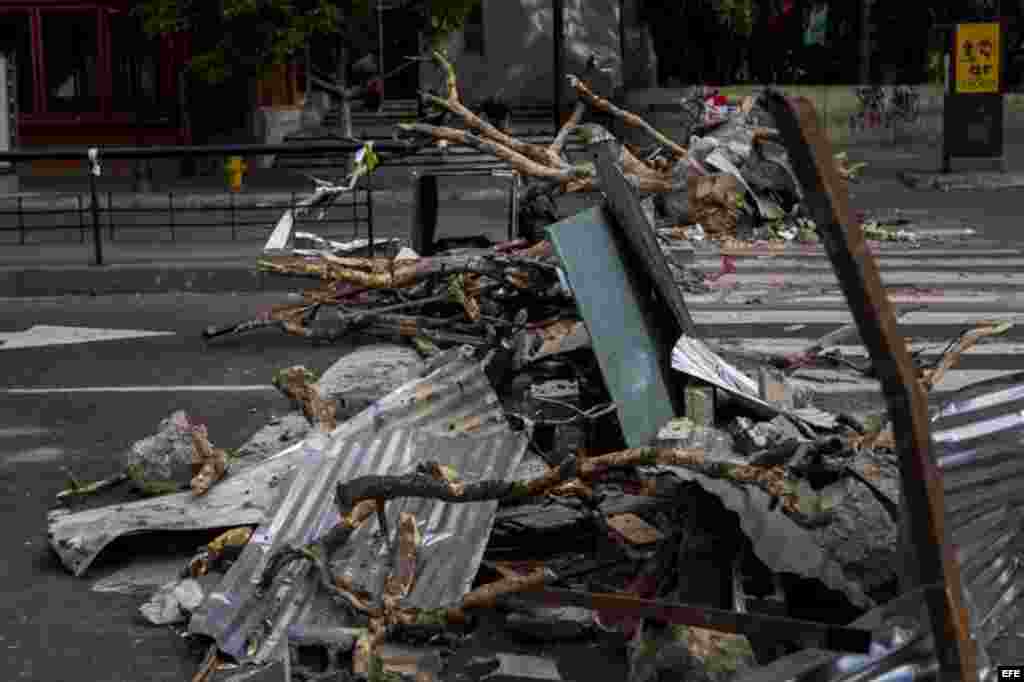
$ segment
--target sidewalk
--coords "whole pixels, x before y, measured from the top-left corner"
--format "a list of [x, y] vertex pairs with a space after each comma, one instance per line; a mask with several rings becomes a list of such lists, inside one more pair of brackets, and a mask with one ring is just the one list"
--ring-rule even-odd
[[[83, 243], [71, 242], [21, 246], [9, 244], [0, 245], [0, 297], [37, 297], [79, 294], [140, 293], [163, 291], [210, 292], [294, 291], [313, 285], [314, 281], [255, 272], [256, 261], [273, 223], [269, 219], [265, 229], [252, 228], [244, 241], [200, 239], [211, 231], [197, 232], [187, 242], [104, 240], [104, 261], [110, 265], [94, 266], [91, 236]], [[963, 192], [952, 194], [909, 190], [901, 180], [901, 174], [938, 168], [936, 149], [861, 146], [835, 149], [848, 152], [851, 162], [867, 162], [861, 182], [850, 186], [854, 209], [873, 211], [905, 211], [906, 216], [927, 221], [934, 215], [943, 224], [978, 226], [979, 234], [971, 238], [972, 243], [1001, 243], [1018, 229], [1018, 206], [1013, 193]], [[440, 237], [485, 234], [498, 242], [507, 236], [504, 183], [486, 178], [461, 178], [442, 181]], [[216, 178], [195, 178], [180, 195], [191, 203], [222, 208], [230, 201], [268, 208], [268, 216], [291, 201], [292, 186], [281, 188], [282, 176], [300, 190], [304, 177], [277, 171], [254, 173], [249, 191], [234, 195], [224, 194]], [[391, 178], [391, 187], [375, 193], [375, 238], [409, 238], [413, 191], [401, 178]], [[166, 206], [167, 193], [130, 195], [129, 204]], [[1008, 148], [1009, 168], [1024, 170], [1024, 144]], [[53, 208], [55, 198], [52, 192], [24, 193], [23, 202], [41, 202]], [[570, 215], [583, 204], [576, 196], [561, 206], [562, 215]], [[10, 206], [10, 197], [0, 200], [0, 206]], [[57, 202], [75, 202], [75, 198], [57, 198]], [[131, 228], [118, 228], [118, 236]]]

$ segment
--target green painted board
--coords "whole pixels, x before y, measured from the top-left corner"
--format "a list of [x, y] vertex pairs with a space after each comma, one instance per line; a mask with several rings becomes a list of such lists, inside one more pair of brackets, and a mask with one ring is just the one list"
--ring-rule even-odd
[[619, 417], [628, 447], [649, 446], [661, 427], [675, 416], [669, 390], [664, 378], [664, 360], [655, 343], [658, 336], [652, 328], [636, 286], [638, 278], [627, 270], [627, 258], [615, 236], [604, 208], [599, 206], [549, 226], [547, 230], [591, 337], [593, 347], [610, 394], [619, 407]]

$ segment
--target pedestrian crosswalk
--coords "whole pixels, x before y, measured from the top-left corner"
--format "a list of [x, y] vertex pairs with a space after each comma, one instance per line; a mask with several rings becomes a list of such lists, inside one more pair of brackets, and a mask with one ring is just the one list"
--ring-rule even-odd
[[[911, 349], [924, 364], [938, 359], [963, 330], [988, 321], [1007, 322], [1017, 326], [972, 348], [931, 392], [936, 399], [973, 383], [1024, 370], [1024, 250], [967, 241], [943, 245], [912, 247], [902, 244], [874, 247], [879, 272], [896, 310], [904, 311], [899, 322]], [[826, 334], [854, 321], [827, 257], [821, 247], [800, 247], [779, 250], [699, 250], [687, 269], [705, 275], [706, 289], [686, 293], [686, 299], [701, 336], [726, 354], [787, 356], [799, 353]], [[839, 366], [797, 369], [790, 375], [794, 382], [840, 403], [853, 400], [882, 407], [878, 381]], [[855, 336], [832, 348], [846, 361], [867, 365], [868, 352]], [[735, 361], [742, 369], [744, 360]]]

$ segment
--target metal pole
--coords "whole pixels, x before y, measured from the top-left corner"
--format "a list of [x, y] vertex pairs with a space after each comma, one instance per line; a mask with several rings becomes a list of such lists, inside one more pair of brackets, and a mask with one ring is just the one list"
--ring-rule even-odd
[[169, 211], [170, 229], [172, 238], [172, 242], [176, 242], [176, 230], [174, 210], [173, 197], [173, 192], [168, 192]]
[[802, 99], [789, 103], [780, 93], [770, 92], [765, 103], [790, 154], [791, 164], [807, 198], [807, 204], [864, 343], [880, 379], [894, 431], [900, 435], [897, 445], [901, 477], [901, 502], [909, 513], [901, 522], [908, 525], [917, 566], [915, 578], [923, 586], [939, 585], [943, 589], [931, 591], [926, 600], [942, 679], [977, 680], [977, 642], [971, 637], [963, 597], [960, 567], [945, 528], [944, 491], [932, 450], [927, 397], [920, 383], [873, 257], [865, 247], [863, 230], [851, 217], [848, 193], [831, 161], [833, 152], [827, 138], [817, 125], [818, 117], [811, 104]]
[[112, 200], [112, 192], [108, 190], [107, 197], [107, 204], [108, 228], [111, 241], [115, 241], [115, 235], [114, 233], [115, 227], [113, 219], [114, 207]]
[[236, 218], [235, 202], [234, 197], [235, 195], [233, 193], [229, 195], [230, 203], [231, 223], [231, 227], [232, 241], [235, 241], [237, 233]]
[[378, 0], [377, 4], [378, 16], [378, 47], [379, 55], [378, 72], [382, 77], [385, 72], [384, 63], [384, 39], [383, 4], [383, 0]]
[[19, 236], [19, 241], [20, 245], [24, 245], [26, 242], [26, 231], [24, 222], [23, 203], [23, 197], [19, 196], [17, 200], [18, 212]]
[[96, 178], [100, 175], [101, 171], [98, 148], [90, 148], [88, 151], [88, 156], [90, 163], [90, 173], [89, 171], [91, 202], [90, 206], [92, 217], [95, 261], [94, 265], [103, 266], [102, 233], [99, 214], [97, 185]]
[[[367, 208], [367, 222], [369, 246], [369, 257], [374, 258], [374, 241], [373, 206], [372, 186], [370, 184], [371, 180], [367, 176], [367, 186], [365, 190], [366, 194]], [[354, 207], [353, 211], [358, 211], [358, 207]]]
[[554, 82], [554, 97], [553, 104], [554, 130], [556, 134], [560, 129], [562, 124], [563, 98], [565, 69], [564, 60], [564, 0], [552, 0], [553, 16]]

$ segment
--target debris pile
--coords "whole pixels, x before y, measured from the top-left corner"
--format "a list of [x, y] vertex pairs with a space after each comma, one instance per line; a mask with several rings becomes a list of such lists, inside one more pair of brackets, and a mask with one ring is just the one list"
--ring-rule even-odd
[[[816, 365], [891, 381], [889, 366], [857, 365], [833, 352], [840, 340], [864, 327], [844, 326], [796, 356], [773, 357], [713, 346], [700, 338], [636, 188], [677, 186], [666, 156], [644, 161], [608, 137], [591, 136], [592, 167], [567, 164], [556, 150], [520, 146], [460, 105], [452, 73], [447, 98], [436, 101], [487, 137], [412, 123], [408, 129], [491, 150], [563, 187], [601, 187], [604, 203], [546, 227], [546, 240], [455, 248], [424, 258], [404, 248], [370, 255], [322, 239], [300, 253], [288, 235], [259, 262], [267, 271], [320, 280], [321, 286], [255, 320], [205, 331], [208, 339], [269, 326], [316, 341], [368, 338], [373, 343], [346, 355], [321, 376], [304, 366], [285, 367], [271, 379], [295, 410], [235, 450], [213, 447], [216, 424], [199, 424], [180, 411], [161, 423], [158, 434], [135, 445], [125, 473], [100, 484], [76, 484], [59, 496], [65, 505], [49, 514], [49, 542], [70, 572], [82, 576], [106, 544], [139, 532], [214, 531], [207, 542], [140, 609], [149, 622], [175, 625], [206, 650], [195, 680], [243, 679], [238, 667], [280, 666], [287, 679], [442, 680], [508, 678], [558, 679], [572, 661], [537, 641], [584, 644], [609, 643], [608, 678], [647, 682], [663, 679], [733, 680], [792, 664], [787, 655], [806, 648], [827, 651], [821, 661], [878, 653], [879, 615], [906, 586], [907, 517], [922, 513], [908, 499], [901, 413], [864, 420], [817, 409], [792, 373]], [[728, 172], [685, 178], [705, 230], [723, 234], [738, 231], [753, 178]], [[760, 128], [726, 118], [720, 144], [694, 141], [688, 151], [660, 140], [690, 167], [734, 168]], [[965, 332], [934, 365], [915, 364], [906, 391], [923, 397], [971, 346], [1009, 327], [996, 321]], [[1012, 538], [1018, 512], [953, 493], [973, 488], [977, 477], [948, 474], [958, 523], [990, 523]], [[979, 436], [962, 414], [992, 410], [991, 392], [946, 409], [939, 443]], [[102, 507], [102, 495], [123, 479], [133, 480], [145, 497]], [[583, 102], [641, 128], [645, 124], [574, 82]], [[976, 591], [980, 564], [968, 566], [965, 582], [989, 610], [1006, 594]], [[798, 195], [796, 175], [774, 157], [789, 179], [790, 200]], [[1001, 420], [985, 433], [1015, 433]], [[763, 206], [793, 207], [761, 195]], [[927, 622], [914, 613], [918, 636]]]

